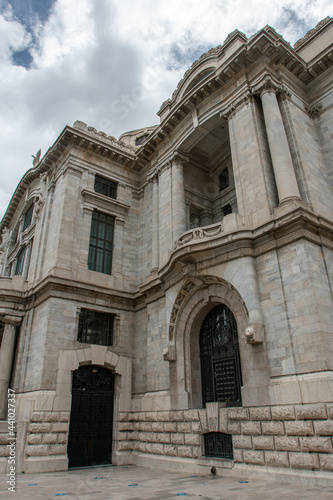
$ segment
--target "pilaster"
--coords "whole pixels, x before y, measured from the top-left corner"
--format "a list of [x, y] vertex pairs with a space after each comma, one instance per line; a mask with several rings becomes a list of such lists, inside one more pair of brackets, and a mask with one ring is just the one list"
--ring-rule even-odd
[[7, 394], [12, 368], [15, 353], [16, 329], [22, 319], [21, 317], [7, 315], [1, 320], [5, 325], [0, 352], [0, 420], [5, 419], [6, 415], [7, 407], [6, 403], [7, 399]]

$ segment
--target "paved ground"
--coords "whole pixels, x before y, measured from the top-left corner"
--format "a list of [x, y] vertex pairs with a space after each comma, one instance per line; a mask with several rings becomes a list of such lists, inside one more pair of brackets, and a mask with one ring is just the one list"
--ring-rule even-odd
[[61, 497], [65, 499], [122, 500], [157, 500], [172, 499], [176, 500], [180, 497], [202, 500], [241, 500], [245, 499], [266, 500], [333, 500], [333, 487], [312, 488], [260, 480], [253, 480], [243, 481], [239, 479], [210, 476], [192, 475], [184, 473], [173, 473], [130, 466], [118, 466], [75, 470], [63, 472], [17, 475], [15, 493], [7, 491], [6, 476], [0, 474], [0, 500], [14, 499], [23, 500], [46, 500]]

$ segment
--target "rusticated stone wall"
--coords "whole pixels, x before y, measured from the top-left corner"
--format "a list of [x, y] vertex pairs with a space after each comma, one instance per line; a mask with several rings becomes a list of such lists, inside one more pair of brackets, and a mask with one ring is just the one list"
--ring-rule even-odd
[[125, 413], [119, 414], [117, 451], [151, 454], [196, 459], [204, 457], [203, 436], [206, 432], [218, 430], [232, 435], [234, 458], [234, 463], [238, 463], [297, 469], [333, 471], [333, 404], [309, 404], [266, 407], [234, 408], [220, 408], [217, 422], [210, 423], [206, 410], [195, 410]]
[[51, 455], [67, 455], [67, 446], [69, 422], [69, 412], [46, 411], [46, 412], [39, 411], [37, 412], [33, 412], [28, 429], [27, 443], [25, 451], [26, 455], [33, 457], [39, 456], [43, 457]]

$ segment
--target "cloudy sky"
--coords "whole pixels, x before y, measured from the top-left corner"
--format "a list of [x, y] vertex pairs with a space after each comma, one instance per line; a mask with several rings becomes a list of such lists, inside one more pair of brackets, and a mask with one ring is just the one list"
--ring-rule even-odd
[[164, 100], [170, 97], [180, 78], [193, 61], [210, 48], [221, 44], [228, 34], [236, 28], [249, 36], [269, 23], [292, 44], [325, 17], [332, 14], [331, 0], [90, 0], [0, 0], [0, 205], [0, 220], [19, 181], [32, 164], [32, 155], [42, 148], [42, 156], [52, 144], [66, 124], [71, 125], [78, 119], [117, 138], [123, 132], [158, 123], [157, 111]]

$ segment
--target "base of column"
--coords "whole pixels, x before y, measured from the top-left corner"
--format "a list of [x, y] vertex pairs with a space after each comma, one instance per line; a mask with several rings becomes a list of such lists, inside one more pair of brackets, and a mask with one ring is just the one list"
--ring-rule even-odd
[[273, 210], [274, 218], [278, 218], [289, 212], [299, 208], [303, 208], [309, 211], [310, 207], [301, 200], [301, 198], [297, 197], [289, 197], [284, 199], [280, 202], [280, 203], [278, 207], [277, 207]]

